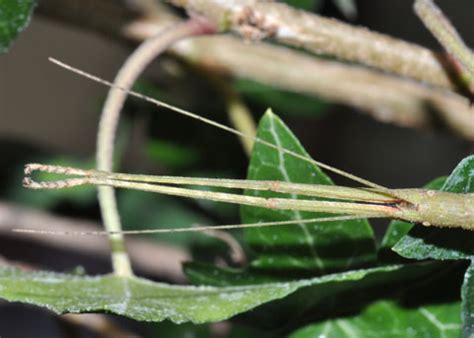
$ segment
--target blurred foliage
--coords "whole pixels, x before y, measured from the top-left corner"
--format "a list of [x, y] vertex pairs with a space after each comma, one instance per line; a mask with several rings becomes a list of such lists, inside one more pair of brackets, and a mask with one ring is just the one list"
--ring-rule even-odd
[[322, 4], [323, 0], [287, 0], [283, 1], [285, 2], [289, 5], [303, 10], [310, 11], [317, 11]]
[[0, 54], [6, 52], [17, 36], [21, 32], [28, 26], [35, 4], [35, 0], [0, 0]]
[[239, 79], [234, 82], [235, 91], [239, 93], [251, 104], [256, 106], [261, 111], [265, 110], [270, 107], [276, 111], [281, 112], [286, 115], [295, 116], [299, 115], [316, 118], [324, 116], [329, 106], [330, 105], [320, 99], [282, 90], [250, 80], [243, 79]]
[[187, 147], [169, 142], [162, 141], [158, 140], [150, 140], [145, 146], [145, 152], [148, 157], [153, 160], [160, 164], [173, 169], [179, 169], [184, 167], [188, 167], [192, 165], [198, 161], [199, 155], [197, 150], [190, 147]]

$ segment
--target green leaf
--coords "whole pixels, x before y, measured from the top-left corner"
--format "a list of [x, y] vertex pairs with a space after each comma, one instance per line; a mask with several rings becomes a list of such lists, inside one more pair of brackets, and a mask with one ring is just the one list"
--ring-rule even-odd
[[321, 0], [284, 0], [287, 4], [293, 7], [308, 11], [312, 11], [317, 9], [321, 6], [322, 2]]
[[[371, 269], [350, 271], [339, 274], [329, 275], [320, 278], [312, 279], [313, 283], [280, 300], [266, 304], [241, 317], [250, 325], [264, 329], [268, 328], [277, 329], [281, 327], [286, 327], [308, 316], [324, 319], [339, 313], [346, 313], [347, 309], [360, 306], [369, 302], [373, 301], [374, 297], [381, 297], [394, 294], [407, 289], [407, 285], [413, 286], [422, 279], [425, 290], [427, 289], [425, 280], [431, 280], [434, 286], [443, 285], [442, 295], [447, 295], [453, 289], [458, 292], [464, 266], [460, 267], [459, 272], [452, 267], [452, 263], [428, 262], [414, 264], [402, 265], [393, 265]], [[253, 268], [241, 270], [215, 267], [200, 263], [187, 263], [184, 268], [187, 276], [194, 284], [219, 286], [246, 285], [258, 283], [265, 283], [271, 276], [256, 272]], [[329, 282], [324, 278], [344, 274], [347, 278], [343, 280], [333, 280]], [[442, 293], [430, 286], [428, 296], [431, 300], [434, 291], [436, 295]], [[366, 271], [373, 271], [362, 279], [353, 278]], [[418, 298], [422, 298], [422, 292], [417, 291], [414, 295]], [[440, 281], [441, 276], [450, 279]], [[409, 299], [414, 299], [413, 295], [409, 295]], [[433, 276], [438, 278], [432, 281]]]
[[60, 313], [108, 312], [126, 316], [140, 321], [160, 321], [168, 319], [176, 323], [189, 322], [200, 323], [224, 320], [238, 313], [246, 311], [263, 303], [283, 297], [300, 287], [297, 283], [289, 284], [288, 283], [228, 288], [176, 286], [153, 282], [135, 277], [127, 278], [111, 275], [88, 277], [47, 272], [24, 272], [16, 269], [4, 268], [0, 270], [0, 297], [9, 301], [16, 301], [43, 306]]
[[183, 271], [191, 282], [195, 285], [231, 286], [254, 285], [274, 282], [277, 280], [273, 276], [250, 269], [244, 269], [221, 267], [201, 262], [185, 262], [183, 265]]
[[[246, 241], [257, 253], [257, 259], [251, 263], [254, 268], [270, 270], [276, 270], [280, 273], [286, 270], [317, 274], [340, 270], [346, 270], [366, 264], [375, 260], [375, 250], [373, 230], [366, 220], [288, 225], [275, 228], [258, 228], [246, 229], [245, 234]], [[331, 180], [316, 166], [261, 144], [255, 144], [252, 155], [247, 178], [254, 180], [278, 180], [297, 183], [318, 184], [333, 184]], [[297, 139], [278, 117], [268, 110], [260, 122], [257, 135], [261, 139], [305, 156], [309, 156]], [[251, 207], [241, 207], [242, 222], [247, 223], [307, 219], [328, 215], [308, 212], [274, 210]], [[245, 191], [246, 195], [259, 196], [268, 198], [285, 196], [289, 198], [301, 198], [293, 194], [278, 194], [267, 191]]]
[[459, 302], [448, 303], [444, 304], [436, 304], [413, 308], [404, 306], [394, 301], [379, 301], [367, 307], [359, 314], [355, 316], [329, 320], [307, 326], [290, 335], [291, 338], [311, 338], [315, 337], [334, 338], [376, 338], [380, 337], [389, 338], [424, 337], [437, 338], [435, 337], [444, 338], [459, 337], [461, 332], [461, 325], [459, 316], [460, 306]]
[[154, 324], [153, 329], [148, 330], [150, 333], [153, 332], [153, 338], [168, 338], [170, 337], [175, 338], [213, 338], [212, 331], [209, 324], [203, 324], [199, 325], [186, 323], [179, 324], [175, 324], [167, 321], [163, 322]]
[[463, 284], [461, 289], [462, 305], [463, 333], [463, 337], [474, 337], [474, 275], [474, 261], [471, 259], [471, 263], [465, 273], [464, 278]]
[[170, 167], [174, 169], [178, 169], [189, 166], [195, 163], [199, 159], [199, 155], [197, 150], [192, 148], [179, 145], [170, 142], [155, 140], [151, 140], [146, 145], [145, 152], [148, 158], [155, 161], [160, 164]]
[[35, 3], [33, 0], [0, 0], [0, 53], [6, 52], [19, 33], [25, 29], [29, 23]]
[[[381, 243], [380, 251], [385, 255], [395, 254], [390, 249], [398, 242], [407, 234], [414, 225], [411, 223], [406, 222], [397, 220], [393, 220], [389, 225], [383, 239]], [[446, 182], [447, 177], [438, 177], [424, 186], [425, 190], [426, 189], [440, 190]]]
[[[431, 227], [429, 228], [418, 225], [417, 224], [392, 249], [403, 257], [414, 259], [438, 259], [442, 260], [447, 259], [470, 259], [474, 254], [474, 233], [465, 230], [440, 228]], [[474, 193], [474, 156], [469, 156], [461, 161], [448, 178], [440, 190], [456, 193]]]
[[[282, 298], [298, 290], [309, 290], [316, 299], [326, 298], [326, 292], [317, 293], [326, 289], [339, 290], [334, 285], [349, 283], [346, 288], [354, 289], [362, 281], [366, 279], [370, 281], [379, 280], [380, 275], [394, 277], [389, 273], [398, 273], [404, 266], [390, 266], [329, 275], [317, 278], [290, 282], [231, 287], [212, 287], [174, 286], [135, 277], [126, 278], [113, 275], [108, 275], [91, 277], [47, 272], [27, 272], [12, 268], [0, 268], [0, 298], [10, 301], [17, 301], [46, 307], [58, 313], [110, 312], [143, 321], [160, 321], [168, 319], [176, 323], [190, 322], [201, 323], [224, 320], [270, 301]], [[414, 273], [418, 273], [419, 269], [412, 269]]]
[[234, 89], [243, 96], [247, 100], [265, 109], [270, 106], [289, 115], [293, 115], [297, 114], [314, 118], [323, 115], [326, 111], [329, 104], [317, 98], [311, 97], [296, 93], [282, 90], [254, 81], [243, 79], [239, 79], [234, 82]]

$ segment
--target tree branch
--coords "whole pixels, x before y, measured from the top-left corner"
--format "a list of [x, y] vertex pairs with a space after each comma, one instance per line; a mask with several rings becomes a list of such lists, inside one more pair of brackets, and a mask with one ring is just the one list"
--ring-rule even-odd
[[[364, 68], [331, 61], [321, 60], [290, 49], [265, 43], [252, 44], [244, 43], [238, 37], [220, 36], [194, 38], [183, 41], [172, 49], [174, 53], [199, 66], [206, 66], [209, 70], [258, 81], [281, 89], [319, 97], [358, 108], [363, 112], [368, 112], [376, 119], [385, 122], [389, 122], [408, 127], [428, 127], [431, 120], [430, 109], [434, 110], [449, 127], [460, 136], [474, 141], [474, 111], [464, 97], [441, 90], [429, 88], [419, 83], [398, 78]], [[116, 17], [116, 27], [104, 26], [100, 31], [115, 39], [141, 41], [158, 33], [178, 18], [169, 16], [167, 12], [163, 12], [160, 18], [147, 19], [139, 18], [129, 21]], [[108, 14], [95, 11], [90, 13], [78, 3], [75, 18], [72, 22], [85, 29], [95, 29], [89, 24], [92, 17]], [[39, 12], [55, 19], [68, 21], [68, 17], [57, 9], [53, 11], [43, 4]], [[81, 0], [44, 0], [52, 6], [63, 7], [67, 3], [75, 3]], [[109, 0], [93, 0], [97, 2], [112, 2]], [[116, 2], [115, 6], [124, 7]]]
[[199, 13], [218, 25], [221, 31], [231, 30], [248, 39], [269, 37], [281, 43], [295, 47], [303, 48], [318, 55], [329, 55], [347, 61], [370, 66], [378, 69], [432, 85], [452, 89], [457, 89], [457, 85], [452, 81], [439, 55], [424, 47], [369, 30], [364, 27], [357, 27], [332, 19], [299, 10], [282, 3], [264, 1], [246, 0], [213, 1], [203, 0], [170, 0], [173, 4], [185, 8], [191, 13]]

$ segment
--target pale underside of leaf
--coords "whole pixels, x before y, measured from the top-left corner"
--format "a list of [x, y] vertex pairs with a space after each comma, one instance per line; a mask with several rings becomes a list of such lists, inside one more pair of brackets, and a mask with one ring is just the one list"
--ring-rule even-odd
[[188, 322], [199, 323], [221, 321], [270, 301], [282, 298], [301, 288], [318, 286], [336, 282], [340, 283], [358, 281], [375, 274], [398, 271], [404, 267], [395, 265], [383, 267], [329, 275], [311, 279], [288, 282], [233, 287], [185, 286], [174, 286], [134, 277], [130, 278], [108, 275], [92, 277], [48, 272], [27, 272], [12, 268], [0, 268], [0, 298], [47, 307], [57, 313], [108, 312], [125, 316], [142, 321], [160, 321], [168, 319], [176, 323]]

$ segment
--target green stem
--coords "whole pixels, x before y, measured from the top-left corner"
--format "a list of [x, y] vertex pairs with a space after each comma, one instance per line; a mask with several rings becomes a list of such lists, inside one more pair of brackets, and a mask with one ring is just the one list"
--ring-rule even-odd
[[[122, 88], [130, 89], [137, 78], [148, 65], [152, 61], [172, 44], [186, 37], [209, 32], [211, 27], [203, 21], [193, 19], [177, 25], [160, 34], [145, 41], [131, 54], [119, 71], [114, 81], [115, 85]], [[119, 115], [127, 95], [123, 90], [119, 90], [115, 87], [111, 87], [104, 105], [98, 131], [96, 160], [97, 158], [97, 169], [108, 171], [112, 170], [115, 136], [119, 119]], [[110, 240], [112, 251], [112, 261], [114, 272], [122, 276], [132, 276], [133, 274], [129, 258], [126, 252], [123, 237], [120, 233], [121, 229], [121, 223], [113, 187], [99, 187], [99, 200], [105, 227], [107, 231], [114, 234], [110, 236]]]

